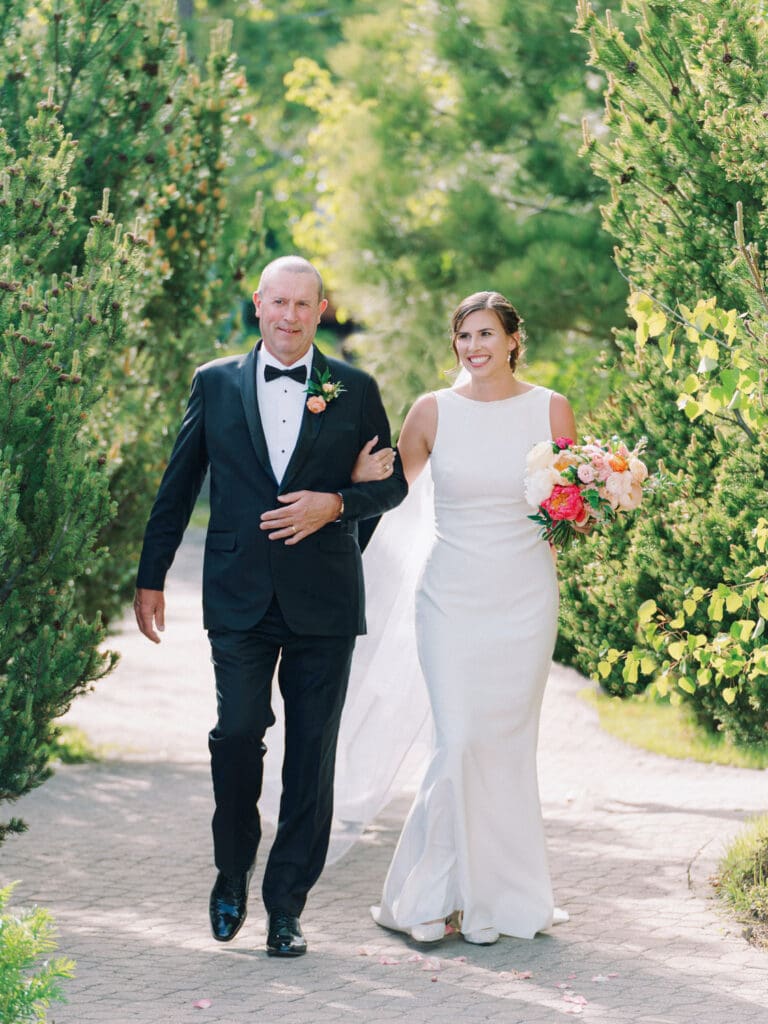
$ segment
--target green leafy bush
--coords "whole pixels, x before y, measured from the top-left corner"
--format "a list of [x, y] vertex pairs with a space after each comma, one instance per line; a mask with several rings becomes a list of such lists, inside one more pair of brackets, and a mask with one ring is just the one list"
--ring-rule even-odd
[[[700, 599], [760, 585], [757, 531], [768, 510], [764, 377], [767, 313], [762, 258], [747, 238], [768, 228], [765, 96], [761, 59], [768, 31], [750, 2], [624, 4], [630, 38], [608, 17], [601, 21], [586, 2], [579, 3], [579, 29], [591, 38], [591, 61], [609, 76], [606, 115], [609, 137], [599, 141], [587, 130], [585, 147], [597, 173], [611, 184], [611, 200], [604, 210], [606, 225], [619, 240], [615, 256], [633, 289], [629, 308], [637, 329], [618, 334], [625, 384], [587, 425], [594, 434], [647, 435], [649, 457], [659, 459], [670, 484], [621, 531], [588, 542], [563, 557], [563, 653], [583, 670], [597, 674], [610, 693], [633, 692], [657, 678], [675, 700], [692, 699], [704, 724], [724, 729], [741, 742], [764, 738], [768, 712], [761, 665], [759, 615], [755, 614], [750, 636], [733, 622], [750, 619], [760, 594], [716, 616]], [[744, 651], [722, 660], [718, 650], [744, 644]], [[637, 607], [645, 610], [639, 644]], [[681, 641], [689, 656], [679, 658]]]
[[65, 958], [48, 959], [48, 955], [56, 948], [53, 926], [48, 912], [41, 908], [11, 912], [8, 905], [14, 886], [10, 885], [0, 890], [0, 1020], [5, 1024], [32, 1024], [46, 1021], [46, 1011], [53, 1001], [61, 1001], [63, 996], [60, 982], [74, 975], [74, 962]]
[[230, 51], [227, 24], [214, 30], [206, 69], [189, 63], [172, 4], [107, 1], [96, 5], [77, 0], [34, 6], [12, 0], [0, 10], [3, 49], [0, 58], [0, 694], [0, 801], [12, 801], [46, 778], [55, 720], [75, 697], [109, 670], [114, 658], [99, 652], [107, 621], [121, 609], [132, 591], [143, 528], [168, 451], [168, 433], [179, 420], [194, 365], [214, 355], [219, 344], [232, 335], [231, 310], [239, 307], [239, 285], [260, 238], [259, 220], [235, 210], [240, 233], [221, 245], [230, 214], [225, 181], [235, 129], [241, 121], [245, 82]]

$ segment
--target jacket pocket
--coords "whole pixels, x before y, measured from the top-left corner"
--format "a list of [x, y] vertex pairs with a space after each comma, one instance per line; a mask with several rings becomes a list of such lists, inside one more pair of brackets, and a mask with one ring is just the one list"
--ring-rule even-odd
[[206, 549], [213, 551], [234, 551], [237, 544], [237, 532], [212, 531], [207, 534], [206, 541]]
[[333, 553], [350, 553], [355, 551], [357, 547], [357, 542], [355, 537], [348, 533], [337, 529], [333, 531], [323, 531], [318, 538], [318, 546], [320, 550]]

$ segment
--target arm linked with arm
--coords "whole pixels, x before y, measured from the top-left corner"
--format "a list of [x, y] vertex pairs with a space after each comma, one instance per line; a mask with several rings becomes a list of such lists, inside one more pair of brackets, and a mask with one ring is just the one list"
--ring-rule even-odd
[[[395, 458], [392, 475], [384, 480], [352, 484], [339, 492], [344, 505], [343, 520], [354, 519], [363, 520], [379, 516], [400, 503], [406, 495], [408, 489], [400, 459]], [[389, 424], [376, 382], [370, 378], [363, 401], [363, 416], [360, 429], [361, 447], [369, 438], [378, 435], [379, 440], [377, 448], [388, 448], [391, 444], [391, 434]]]

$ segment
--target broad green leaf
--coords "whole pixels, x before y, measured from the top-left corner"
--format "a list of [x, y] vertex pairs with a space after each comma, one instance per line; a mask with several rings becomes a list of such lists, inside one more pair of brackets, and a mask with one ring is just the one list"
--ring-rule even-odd
[[648, 318], [647, 325], [649, 336], [654, 337], [659, 337], [666, 326], [667, 319], [664, 313], [658, 309], [654, 309]]
[[723, 408], [724, 404], [722, 401], [717, 399], [711, 391], [700, 395], [700, 400], [705, 411], [710, 414], [714, 414], [718, 412]]
[[683, 601], [683, 608], [687, 616], [692, 616], [696, 610], [698, 606], [698, 602], [690, 598], [688, 598]]
[[729, 613], [733, 613], [742, 607], [743, 602], [740, 594], [733, 592], [726, 597], [725, 604], [726, 609]]
[[665, 674], [663, 674], [655, 680], [655, 684], [657, 691], [661, 697], [665, 697], [669, 693], [670, 685], [669, 677]]
[[726, 687], [721, 691], [721, 695], [726, 704], [730, 705], [734, 703], [736, 696], [737, 692], [735, 688], [730, 687]]
[[610, 664], [606, 661], [600, 661], [598, 664], [597, 669], [600, 677], [604, 679], [610, 676], [611, 668]]
[[622, 674], [624, 681], [633, 684], [637, 682], [638, 676], [638, 665], [637, 661], [631, 660], [628, 659], [624, 667]]
[[703, 409], [699, 402], [689, 399], [685, 405], [684, 412], [687, 418], [692, 421], [702, 414]]
[[654, 599], [644, 601], [637, 610], [638, 622], [642, 624], [650, 621], [657, 611], [657, 605]]
[[680, 688], [691, 695], [696, 692], [696, 685], [685, 675], [679, 677], [677, 681]]
[[669, 644], [667, 649], [670, 657], [677, 661], [679, 661], [685, 654], [687, 647], [686, 642], [677, 640]]

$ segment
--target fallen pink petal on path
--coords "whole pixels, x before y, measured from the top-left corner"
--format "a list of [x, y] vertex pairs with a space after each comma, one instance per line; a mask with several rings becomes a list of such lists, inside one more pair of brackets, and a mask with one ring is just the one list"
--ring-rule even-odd
[[451, 958], [451, 962], [460, 963], [466, 963], [467, 961], [467, 957], [465, 956], [456, 956], [458, 957]]
[[607, 982], [609, 979], [609, 977], [605, 975], [600, 974], [593, 976], [591, 980], [594, 982], [601, 983]]
[[199, 1009], [206, 1009], [212, 1006], [212, 1000], [208, 999], [200, 999], [193, 1003], [193, 1007]]
[[427, 958], [422, 966], [422, 970], [440, 971], [442, 967], [440, 960], [436, 958]]
[[533, 977], [533, 973], [530, 971], [521, 971], [514, 970], [510, 971], [504, 971], [500, 972], [499, 977], [507, 978], [511, 978], [514, 980], [526, 980]]
[[420, 962], [424, 959], [422, 955], [418, 953], [414, 953], [408, 957], [406, 962]]
[[399, 965], [401, 960], [388, 956], [384, 955], [380, 957], [379, 962], [382, 965]]
[[588, 1005], [588, 1000], [582, 995], [577, 995], [566, 993], [563, 997], [564, 1001], [574, 1005], [584, 1006]]
[[374, 951], [366, 947], [359, 947], [357, 951], [357, 955], [362, 956], [370, 956], [374, 955]]

